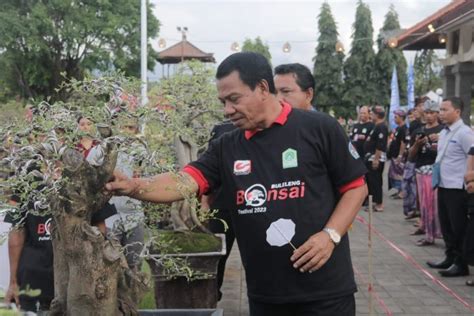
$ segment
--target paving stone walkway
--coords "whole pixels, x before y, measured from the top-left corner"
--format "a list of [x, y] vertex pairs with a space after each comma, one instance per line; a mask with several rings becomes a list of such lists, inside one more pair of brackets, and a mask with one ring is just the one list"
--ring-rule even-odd
[[[368, 291], [369, 274], [368, 263], [368, 214], [361, 211], [350, 232], [352, 258], [358, 289], [356, 296], [357, 315], [369, 315], [371, 300], [373, 305], [373, 315], [474, 315], [474, 288], [465, 286], [465, 281], [470, 277], [441, 278], [437, 271], [426, 266], [426, 260], [443, 259], [443, 240], [437, 240], [434, 246], [419, 247], [414, 244], [421, 237], [408, 235], [415, 229], [413, 220], [409, 221], [404, 220], [402, 213], [402, 200], [393, 200], [385, 196], [385, 212], [373, 214], [373, 235], [372, 239], [373, 259], [373, 291]], [[227, 265], [223, 290], [223, 298], [219, 304], [226, 316], [243, 316], [248, 315], [248, 304], [244, 272], [241, 264], [237, 246], [232, 252]], [[474, 267], [471, 267], [471, 277], [474, 278]]]

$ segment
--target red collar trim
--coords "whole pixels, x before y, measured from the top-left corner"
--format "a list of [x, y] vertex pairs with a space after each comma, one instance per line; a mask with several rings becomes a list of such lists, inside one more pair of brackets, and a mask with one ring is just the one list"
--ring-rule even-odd
[[[292, 110], [292, 108], [288, 103], [284, 102], [280, 102], [282, 106], [282, 109], [279, 115], [276, 119], [272, 124], [273, 125], [274, 124], [285, 125], [288, 119], [289, 114]], [[257, 129], [258, 130], [246, 130], [244, 133], [245, 138], [248, 140], [260, 131], [262, 131]]]

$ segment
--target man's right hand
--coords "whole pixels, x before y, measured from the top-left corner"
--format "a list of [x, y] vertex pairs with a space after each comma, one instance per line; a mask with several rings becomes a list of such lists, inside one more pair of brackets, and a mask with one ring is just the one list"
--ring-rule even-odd
[[139, 185], [136, 179], [131, 179], [125, 175], [117, 171], [114, 171], [111, 181], [106, 184], [105, 189], [115, 195], [122, 196], [131, 196], [138, 193], [138, 189]]
[[9, 305], [10, 303], [15, 302], [15, 303], [19, 308], [20, 306], [19, 295], [19, 291], [17, 283], [10, 283], [10, 284], [4, 298], [5, 304]]

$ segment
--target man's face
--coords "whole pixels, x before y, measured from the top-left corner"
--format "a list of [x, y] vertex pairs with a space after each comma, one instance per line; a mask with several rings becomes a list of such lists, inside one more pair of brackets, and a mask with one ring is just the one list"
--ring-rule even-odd
[[416, 120], [417, 119], [421, 120], [423, 118], [424, 112], [424, 105], [422, 104], [418, 104], [415, 108], [414, 113], [413, 111]]
[[396, 114], [394, 116], [394, 120], [397, 125], [399, 125], [403, 124], [404, 120], [404, 118], [403, 117]]
[[460, 110], [454, 108], [450, 101], [443, 101], [441, 105], [440, 110], [439, 116], [442, 122], [449, 125], [455, 123], [460, 117]]
[[265, 119], [265, 106], [264, 101], [269, 92], [265, 90], [263, 83], [259, 83], [252, 92], [251, 88], [242, 82], [237, 71], [234, 71], [227, 76], [217, 81], [218, 97], [224, 105], [224, 113], [227, 118], [230, 119], [235, 126], [241, 129], [248, 130], [253, 130], [259, 128]]
[[311, 102], [313, 95], [312, 88], [307, 91], [303, 91], [297, 83], [296, 80], [296, 75], [292, 73], [288, 74], [281, 74], [275, 75], [274, 80], [275, 85], [277, 92], [277, 98], [281, 101], [289, 103], [292, 107], [305, 110], [309, 110], [311, 107]]
[[438, 112], [434, 111], [425, 111], [424, 113], [424, 117], [427, 124], [432, 124], [436, 122], [437, 122], [438, 118]]
[[364, 123], [368, 121], [370, 117], [369, 111], [368, 107], [364, 106], [360, 108], [359, 113], [359, 117], [360, 121]]

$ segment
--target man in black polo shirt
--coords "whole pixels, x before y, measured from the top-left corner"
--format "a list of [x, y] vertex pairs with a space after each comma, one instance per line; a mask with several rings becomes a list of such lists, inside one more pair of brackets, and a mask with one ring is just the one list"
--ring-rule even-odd
[[407, 132], [407, 128], [405, 124], [406, 115], [403, 110], [395, 110], [394, 113], [394, 120], [397, 125], [394, 135], [393, 139], [390, 143], [387, 154], [387, 159], [390, 159], [390, 167], [388, 173], [388, 189], [396, 189], [396, 192], [392, 194], [392, 198], [401, 198], [400, 194], [401, 192], [401, 185], [403, 177], [404, 165], [404, 159], [406, 147], [405, 141]]
[[372, 119], [375, 125], [374, 129], [371, 132], [365, 144], [365, 160], [367, 168], [369, 171], [367, 175], [367, 183], [369, 190], [369, 194], [373, 196], [373, 200], [375, 204], [374, 210], [378, 212], [383, 212], [383, 192], [382, 188], [383, 184], [383, 178], [382, 176], [386, 159], [386, 154], [388, 133], [388, 129], [385, 123], [385, 111], [383, 107], [379, 106], [375, 106], [371, 111]]
[[365, 154], [364, 151], [364, 145], [373, 128], [374, 128], [374, 124], [370, 118], [370, 111], [368, 106], [362, 106], [359, 110], [359, 121], [354, 126], [349, 135], [352, 142], [357, 151], [362, 158]]
[[266, 59], [260, 54], [246, 52], [231, 55], [221, 63], [217, 71], [217, 87], [226, 115], [239, 129], [225, 134], [214, 142], [198, 160], [185, 167], [178, 177], [169, 173], [159, 175], [151, 179], [130, 179], [116, 173], [115, 181], [106, 184], [106, 189], [144, 200], [159, 202], [170, 202], [184, 198], [177, 187], [184, 184], [192, 191], [202, 194], [220, 186], [233, 198], [231, 214], [245, 270], [251, 315], [355, 315], [354, 293], [356, 289], [351, 262], [347, 232], [367, 193], [363, 177], [366, 170], [356, 151], [337, 122], [324, 113], [294, 110], [286, 103], [279, 103], [276, 97], [271, 68]]

